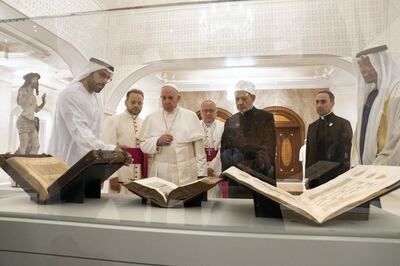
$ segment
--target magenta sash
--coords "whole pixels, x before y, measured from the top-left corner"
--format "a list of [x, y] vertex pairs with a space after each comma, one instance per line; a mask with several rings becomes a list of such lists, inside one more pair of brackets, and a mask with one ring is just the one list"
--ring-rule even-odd
[[148, 174], [148, 156], [142, 152], [140, 148], [128, 148], [124, 150], [129, 153], [132, 157], [132, 164], [140, 164], [141, 168], [142, 178], [146, 178]]
[[132, 157], [132, 164], [142, 164], [143, 162], [143, 157], [144, 159], [143, 152], [139, 149], [141, 148], [127, 148], [126, 150]]
[[205, 148], [206, 157], [207, 161], [208, 162], [212, 161], [216, 156], [218, 152], [218, 149], [210, 148]]

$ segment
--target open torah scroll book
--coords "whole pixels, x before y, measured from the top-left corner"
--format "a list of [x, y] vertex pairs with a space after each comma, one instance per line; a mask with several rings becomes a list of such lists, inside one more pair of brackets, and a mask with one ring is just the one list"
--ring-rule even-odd
[[231, 167], [222, 174], [256, 192], [281, 204], [307, 218], [319, 224], [323, 223], [362, 204], [387, 193], [400, 187], [400, 167], [392, 166], [359, 165], [328, 182], [313, 189], [304, 191], [301, 195], [293, 195], [281, 189], [267, 183], [235, 167]]
[[[72, 202], [81, 202], [83, 197], [90, 193], [92, 186], [100, 187], [102, 182], [122, 166], [127, 159], [127, 155], [121, 152], [112, 151], [92, 150], [85, 155], [76, 163], [70, 167], [61, 160], [46, 154], [38, 155], [27, 155], [5, 154], [0, 155], [0, 165], [5, 172], [20, 186], [31, 196], [31, 198], [39, 203], [44, 203], [55, 200], [66, 200], [71, 199]], [[74, 194], [75, 200], [68, 197]], [[98, 196], [100, 191], [96, 192]]]
[[136, 194], [151, 201], [153, 203], [161, 207], [173, 207], [193, 198], [201, 193], [206, 191], [210, 189], [219, 183], [221, 179], [209, 177], [205, 177], [186, 184], [184, 185], [178, 186], [173, 183], [157, 177], [149, 177], [151, 178], [140, 179], [124, 185], [127, 189]]

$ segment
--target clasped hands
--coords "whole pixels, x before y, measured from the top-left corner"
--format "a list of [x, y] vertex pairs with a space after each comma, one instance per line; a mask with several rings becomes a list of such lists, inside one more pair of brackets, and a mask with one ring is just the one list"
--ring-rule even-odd
[[256, 153], [256, 156], [254, 161], [255, 165], [259, 168], [263, 168], [270, 165], [271, 163], [267, 153], [267, 150], [266, 146], [261, 146]]
[[167, 146], [171, 144], [171, 143], [174, 139], [174, 137], [173, 136], [168, 134], [163, 134], [165, 135], [160, 136], [157, 141], [157, 146]]

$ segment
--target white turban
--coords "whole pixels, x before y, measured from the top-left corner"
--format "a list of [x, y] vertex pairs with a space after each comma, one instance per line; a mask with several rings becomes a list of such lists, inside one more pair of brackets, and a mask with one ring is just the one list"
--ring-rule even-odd
[[94, 58], [90, 58], [90, 59], [87, 65], [83, 68], [81, 70], [78, 74], [73, 80], [72, 83], [78, 82], [84, 79], [90, 75], [92, 73], [101, 69], [104, 69], [108, 71], [111, 76], [112, 76], [114, 69], [111, 65], [102, 60], [101, 60]]
[[255, 85], [251, 82], [242, 80], [238, 82], [235, 87], [235, 93], [241, 91], [247, 92], [252, 95], [255, 95]]

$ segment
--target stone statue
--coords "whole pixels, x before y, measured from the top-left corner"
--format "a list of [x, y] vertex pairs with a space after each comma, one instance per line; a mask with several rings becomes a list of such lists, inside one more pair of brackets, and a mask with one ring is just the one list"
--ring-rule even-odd
[[25, 83], [19, 88], [17, 98], [17, 103], [23, 110], [17, 120], [17, 127], [19, 134], [20, 145], [16, 153], [19, 154], [37, 154], [40, 146], [39, 143], [38, 133], [39, 131], [39, 118], [35, 117], [35, 113], [39, 112], [44, 106], [46, 102], [46, 96], [45, 92], [42, 96], [42, 103], [39, 105], [37, 105], [37, 100], [34, 92], [39, 96], [39, 85], [38, 80], [40, 79], [40, 75], [37, 73], [29, 73], [24, 76]]

